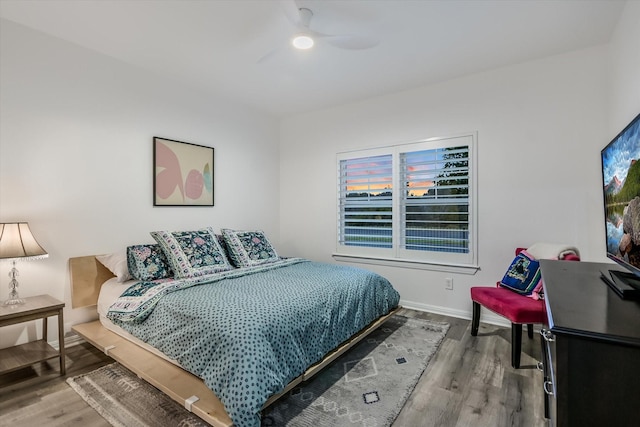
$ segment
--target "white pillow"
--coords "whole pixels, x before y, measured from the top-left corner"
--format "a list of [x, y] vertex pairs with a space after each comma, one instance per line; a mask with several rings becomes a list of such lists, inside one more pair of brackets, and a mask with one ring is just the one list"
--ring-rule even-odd
[[568, 255], [572, 254], [573, 255], [580, 256], [579, 250], [574, 246], [564, 244], [550, 243], [535, 243], [528, 248], [527, 247], [527, 252], [536, 259], [562, 259]]
[[128, 268], [126, 254], [118, 252], [104, 255], [97, 255], [96, 259], [101, 263], [115, 275], [118, 283], [122, 283], [126, 281], [131, 279]]

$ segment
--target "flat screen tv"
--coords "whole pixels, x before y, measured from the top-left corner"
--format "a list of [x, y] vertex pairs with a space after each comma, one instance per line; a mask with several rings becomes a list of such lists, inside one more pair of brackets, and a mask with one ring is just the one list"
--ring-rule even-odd
[[622, 297], [640, 297], [640, 113], [601, 151], [601, 157], [603, 184], [606, 239], [606, 256], [624, 267], [627, 272], [622, 272], [618, 269], [613, 269], [602, 273], [603, 278], [608, 285]]

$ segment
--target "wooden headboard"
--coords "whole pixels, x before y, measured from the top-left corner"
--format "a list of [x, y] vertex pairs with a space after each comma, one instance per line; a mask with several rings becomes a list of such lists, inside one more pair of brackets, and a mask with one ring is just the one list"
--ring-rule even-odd
[[71, 287], [71, 292], [72, 308], [78, 308], [96, 305], [101, 285], [107, 280], [115, 276], [101, 263], [93, 255], [87, 256], [70, 258], [69, 263]]

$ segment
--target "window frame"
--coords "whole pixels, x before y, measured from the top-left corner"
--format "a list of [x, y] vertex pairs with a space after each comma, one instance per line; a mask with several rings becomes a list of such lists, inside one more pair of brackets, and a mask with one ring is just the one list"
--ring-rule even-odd
[[[337, 172], [336, 179], [336, 223], [334, 228], [336, 235], [336, 251], [332, 256], [339, 261], [351, 261], [382, 265], [400, 266], [412, 268], [459, 272], [473, 274], [479, 269], [477, 259], [478, 238], [477, 191], [477, 133], [462, 133], [450, 136], [429, 138], [417, 141], [386, 146], [341, 152], [336, 155]], [[468, 190], [469, 238], [468, 253], [464, 254], [410, 250], [399, 247], [402, 216], [401, 203], [403, 187], [401, 183], [400, 154], [410, 152], [452, 147], [468, 146]], [[369, 157], [381, 156], [382, 155], [392, 155], [392, 248], [382, 248], [344, 245], [340, 243], [341, 220], [341, 161]]]

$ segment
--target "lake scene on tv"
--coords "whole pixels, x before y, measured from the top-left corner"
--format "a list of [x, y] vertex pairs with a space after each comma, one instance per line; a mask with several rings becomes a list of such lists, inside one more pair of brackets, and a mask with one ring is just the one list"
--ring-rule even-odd
[[606, 147], [602, 151], [602, 157], [607, 245], [607, 252], [612, 255], [640, 269], [640, 120], [638, 116], [627, 129]]

